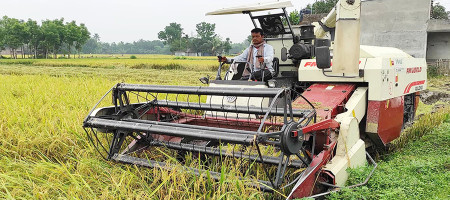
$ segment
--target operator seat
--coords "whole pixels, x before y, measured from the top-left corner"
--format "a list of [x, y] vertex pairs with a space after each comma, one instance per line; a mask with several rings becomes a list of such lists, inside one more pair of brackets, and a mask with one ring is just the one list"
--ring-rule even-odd
[[237, 69], [237, 73], [233, 75], [232, 80], [240, 80], [240, 79], [242, 76], [246, 63], [244, 62], [240, 63], [238, 63]]
[[[240, 63], [239, 62], [237, 69], [237, 74], [234, 74], [232, 78], [232, 80], [240, 80], [242, 76], [245, 66], [246, 63], [244, 62]], [[274, 57], [273, 60], [273, 66], [272, 66], [275, 72], [273, 76], [273, 78], [277, 77], [279, 73], [279, 59], [276, 57]]]

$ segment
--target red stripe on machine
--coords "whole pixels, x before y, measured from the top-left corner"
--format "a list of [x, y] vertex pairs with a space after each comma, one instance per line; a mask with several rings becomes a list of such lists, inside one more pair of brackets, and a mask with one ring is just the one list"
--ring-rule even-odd
[[406, 93], [409, 93], [410, 89], [414, 86], [416, 86], [421, 85], [425, 83], [425, 80], [421, 80], [423, 81], [418, 81], [412, 82], [408, 84], [404, 91], [404, 95]]

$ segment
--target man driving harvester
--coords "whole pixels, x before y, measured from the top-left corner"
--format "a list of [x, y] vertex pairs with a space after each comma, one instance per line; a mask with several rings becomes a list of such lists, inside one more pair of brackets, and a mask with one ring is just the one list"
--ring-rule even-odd
[[270, 45], [265, 43], [264, 38], [264, 31], [260, 28], [256, 28], [251, 30], [252, 44], [241, 54], [237, 56], [232, 59], [228, 59], [225, 57], [220, 57], [218, 62], [223, 62], [232, 63], [233, 61], [240, 62], [246, 62], [246, 65], [242, 74], [241, 80], [249, 80], [266, 81], [272, 78], [276, 71], [272, 68], [274, 55], [273, 47]]

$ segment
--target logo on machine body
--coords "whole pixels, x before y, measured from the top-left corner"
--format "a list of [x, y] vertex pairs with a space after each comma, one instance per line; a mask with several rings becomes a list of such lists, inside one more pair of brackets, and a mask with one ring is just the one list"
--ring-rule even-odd
[[403, 64], [403, 60], [401, 59], [389, 59], [389, 65], [392, 66], [401, 66]]
[[407, 74], [414, 73], [420, 73], [422, 71], [422, 67], [414, 67], [410, 68], [407, 68], [406, 71]]

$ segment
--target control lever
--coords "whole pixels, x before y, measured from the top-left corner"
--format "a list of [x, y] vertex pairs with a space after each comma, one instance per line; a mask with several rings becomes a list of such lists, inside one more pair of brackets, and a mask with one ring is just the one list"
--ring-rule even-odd
[[[264, 82], [264, 78], [265, 66], [262, 68], [261, 68], [264, 64], [264, 62], [260, 62], [260, 70], [262, 70], [262, 80], [260, 81]], [[259, 58], [264, 57], [260, 55], [257, 55], [256, 57], [258, 60], [259, 62]]]
[[224, 63], [225, 65], [226, 61], [224, 61], [222, 63], [222, 56], [217, 56], [220, 63], [219, 67], [216, 77], [215, 81], [216, 80], [222, 80], [221, 77], [221, 70]]

